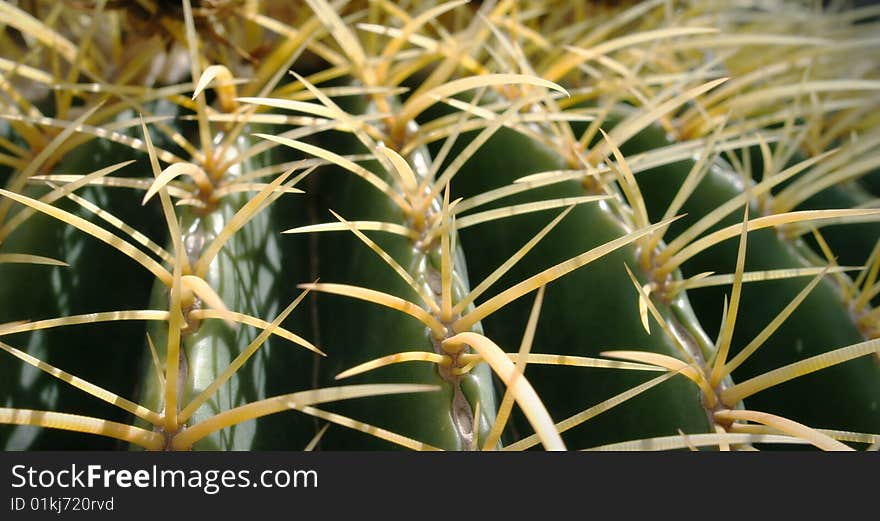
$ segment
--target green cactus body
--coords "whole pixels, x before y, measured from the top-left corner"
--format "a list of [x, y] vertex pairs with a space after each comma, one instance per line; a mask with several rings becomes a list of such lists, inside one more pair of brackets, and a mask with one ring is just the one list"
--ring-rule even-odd
[[[880, 366], [875, 357], [863, 357], [801, 377], [750, 397], [746, 400], [750, 408], [774, 413], [818, 428], [841, 429], [863, 432], [876, 432], [880, 426], [880, 414], [868, 413], [880, 407]], [[865, 340], [846, 304], [838, 286], [826, 277], [757, 352], [746, 360], [734, 373], [735, 380], [741, 382], [794, 362]], [[802, 278], [751, 283], [744, 288], [734, 336], [732, 356], [753, 339], [808, 283]], [[746, 271], [815, 267], [807, 257], [815, 257], [802, 240], [785, 238], [772, 228], [750, 232], [747, 249]], [[720, 161], [711, 169], [681, 210], [687, 214], [678, 227], [670, 232], [671, 237], [706, 214], [744, 192], [743, 180]], [[704, 272], [729, 273], [733, 271], [737, 248], [735, 240], [728, 240], [701, 253], [684, 263], [682, 270], [688, 277]], [[701, 320], [710, 329], [718, 327], [722, 288], [694, 289], [689, 293]], [[645, 193], [674, 193], [683, 180], [687, 169], [644, 172], [638, 180]], [[655, 216], [665, 209], [662, 196], [658, 195], [649, 211]], [[739, 211], [712, 227], [713, 229], [738, 223]], [[757, 217], [758, 209], [752, 208], [753, 216]]]
[[[0, 253], [24, 253], [40, 255], [65, 262], [69, 265], [56, 267], [30, 264], [0, 264], [0, 323], [27, 320], [32, 321], [122, 309], [141, 309], [149, 297], [152, 276], [110, 247], [49, 216], [35, 212], [2, 242]], [[137, 366], [138, 351], [131, 339], [142, 335], [143, 323], [135, 320], [45, 329], [4, 337], [0, 340], [61, 369], [71, 371], [123, 396], [131, 396], [137, 383], [130, 375]], [[124, 411], [106, 404], [38, 369], [4, 354], [7, 359], [0, 367], [5, 405], [43, 410], [63, 410], [92, 415], [116, 421], [126, 421], [129, 417]], [[75, 191], [78, 196], [151, 235], [158, 231], [154, 208], [142, 209], [137, 194], [124, 188], [85, 187]], [[22, 426], [2, 426], [0, 438], [5, 448], [14, 450], [77, 447], [105, 450], [118, 447], [114, 440], [90, 436], [85, 442], [74, 434], [56, 430], [39, 430]], [[131, 155], [127, 147], [100, 139], [95, 139], [72, 150], [51, 171], [54, 175], [87, 174], [114, 164]], [[84, 218], [94, 219], [91, 213], [72, 201], [62, 199], [52, 204]], [[37, 200], [51, 189], [32, 184], [23, 193]], [[130, 165], [117, 172], [124, 175], [136, 168]], [[6, 224], [16, 218], [16, 212], [7, 216]], [[83, 359], [96, 361], [83, 365]]]
[[[832, 450], [880, 446], [880, 248], [876, 210], [880, 183], [876, 9], [843, 11], [843, 2], [644, 2], [622, 6], [556, 2], [306, 2], [304, 6], [265, 1], [0, 1], [0, 231], [24, 204], [37, 212], [0, 244], [0, 445], [8, 449], [145, 447], [151, 449], [484, 449], [571, 448], [768, 448], [809, 444]], [[47, 191], [24, 175], [86, 174], [130, 158], [138, 162], [46, 205], [34, 200]], [[301, 306], [271, 334], [265, 331], [285, 306], [302, 295]], [[165, 360], [175, 347], [177, 310], [185, 315], [180, 357]], [[722, 205], [730, 212], [699, 230], [684, 231]], [[214, 254], [210, 244], [231, 221], [241, 225]], [[70, 266], [42, 265], [10, 253], [51, 257]], [[305, 194], [289, 195], [292, 180], [305, 172]], [[411, 385], [344, 388], [359, 383], [428, 384], [437, 391]], [[499, 442], [496, 436], [512, 396], [517, 400]], [[780, 326], [757, 347], [763, 331], [776, 316]], [[159, 187], [159, 197], [142, 205], [142, 190]], [[189, 159], [193, 170], [157, 171]], [[171, 395], [179, 424], [162, 409]], [[158, 351], [155, 362], [145, 343], [146, 330]], [[810, 221], [779, 215], [804, 209]], [[82, 179], [73, 176], [50, 181], [58, 187]], [[725, 228], [726, 238], [714, 245], [710, 234]], [[276, 155], [287, 144], [297, 155]]]
[[[2, 263], [0, 267], [0, 303], [0, 324], [28, 317], [37, 318], [60, 316], [59, 304], [54, 298], [53, 272], [65, 268], [39, 265], [12, 263]], [[75, 390], [67, 388], [57, 380], [33, 367], [15, 360], [4, 354], [0, 382], [7, 406], [53, 409], [60, 406], [59, 391], [75, 394]], [[62, 225], [50, 217], [38, 214], [31, 217], [28, 222], [4, 241], [0, 252], [7, 253], [26, 252], [55, 259], [62, 259]], [[1, 430], [4, 448], [8, 450], [38, 448], [40, 437], [56, 438], [77, 437], [68, 433], [41, 430], [19, 426], [3, 426]], [[40, 330], [15, 337], [2, 339], [7, 343], [11, 343], [41, 359], [53, 360], [48, 346], [55, 345], [53, 330]], [[30, 190], [29, 195], [36, 197], [40, 195]]]
[[[763, 198], [762, 205], [770, 207], [768, 211], [779, 211], [781, 206], [801, 210], [856, 208], [876, 208], [876, 196], [868, 190], [871, 177], [876, 175], [880, 160], [872, 152], [880, 142], [880, 135], [873, 131], [860, 140], [841, 143], [827, 159], [798, 176], [784, 181], [772, 190], [772, 196]], [[838, 264], [842, 266], [859, 266], [865, 263], [871, 254], [880, 235], [880, 223], [871, 217], [865, 222], [850, 222], [843, 225], [822, 226], [818, 229]], [[759, 182], [776, 168], [788, 169], [809, 158], [800, 142], [784, 142], [766, 145], [774, 163], [782, 162], [785, 156], [789, 158], [784, 165], [765, 165], [763, 155], [759, 146], [750, 147], [738, 154], [736, 159], [750, 169], [755, 182]], [[801, 236], [813, 249], [820, 258], [816, 260], [816, 265], [825, 262], [822, 248], [809, 232]], [[804, 251], [806, 256], [810, 256], [809, 251]]]
[[860, 180], [862, 185], [866, 189], [875, 197], [880, 197], [880, 170], [875, 170], [865, 176]]
[[[534, 346], [536, 352], [595, 357], [604, 351], [619, 349], [639, 349], [677, 357], [686, 356], [658, 329], [647, 335], [638, 316], [638, 294], [627, 275], [625, 264], [640, 274], [638, 248], [628, 245], [550, 284]], [[711, 427], [697, 387], [682, 377], [677, 377], [590, 420], [588, 424], [564, 434], [569, 448], [584, 448], [617, 441], [673, 434], [679, 429], [687, 433], [707, 432]], [[453, 184], [455, 196], [472, 196], [531, 174], [568, 168], [559, 154], [512, 130], [502, 129], [468, 162]], [[530, 366], [525, 371], [557, 422], [656, 377], [656, 373], [583, 368]], [[499, 283], [513, 283], [561, 261], [633, 231], [606, 202], [579, 205]], [[547, 223], [546, 214], [530, 214], [509, 218], [493, 227], [462, 231], [462, 244], [473, 260], [473, 270], [479, 277], [492, 271]], [[513, 324], [524, 324], [528, 315], [528, 302], [516, 301], [484, 320], [488, 335], [510, 350], [516, 346], [522, 331]], [[699, 325], [686, 312], [676, 316], [668, 306], [663, 311], [668, 320], [676, 322], [683, 343], [698, 360], [708, 356], [711, 344]], [[577, 181], [569, 181], [529, 191], [515, 198], [505, 199], [504, 204], [587, 195], [584, 185]], [[687, 301], [682, 296], [671, 306], [688, 309]], [[520, 423], [518, 437], [531, 433]]]
[[[372, 398], [332, 406], [332, 410], [434, 447], [449, 450], [465, 450], [485, 437], [494, 422], [496, 402], [489, 366], [479, 364], [467, 373], [458, 375], [433, 363], [411, 362], [377, 369], [366, 374], [349, 378], [345, 382], [400, 382], [439, 385], [440, 391], [418, 395]], [[443, 355], [441, 340], [423, 322], [395, 311], [345, 297], [321, 295], [319, 299], [320, 328], [322, 340], [339, 348], [321, 363], [322, 384], [330, 384], [336, 375], [361, 363], [403, 351], [424, 351]], [[385, 292], [423, 306], [418, 293], [354, 235], [343, 232], [318, 236], [320, 269], [317, 274], [322, 282], [353, 284]], [[414, 225], [393, 201], [349, 172], [334, 167], [315, 174], [322, 198], [317, 213], [320, 220], [332, 210], [346, 219], [368, 219], [410, 227]], [[441, 298], [441, 242], [439, 237], [427, 244], [408, 237], [384, 234], [371, 234], [371, 238], [404, 269], [418, 286], [439, 305]], [[349, 432], [329, 431], [321, 445], [326, 449], [391, 448], [390, 444]], [[462, 249], [457, 247], [452, 255], [452, 300], [457, 303], [468, 290], [468, 278]], [[430, 158], [426, 149], [419, 149], [406, 159], [420, 182], [430, 169]], [[320, 141], [333, 150], [357, 151], [364, 148], [353, 143], [353, 137], [333, 133]], [[368, 110], [364, 99], [348, 108], [356, 115]], [[371, 161], [367, 166], [387, 180], [387, 175], [377, 161]], [[433, 201], [426, 216], [432, 218], [441, 212], [439, 201]], [[343, 325], [356, 322], [363, 325], [355, 328]], [[471, 330], [483, 332], [478, 322]], [[480, 415], [474, 425], [477, 403]], [[394, 185], [394, 190], [403, 192], [403, 187]]]
[[[820, 230], [830, 249], [836, 257], [836, 262], [842, 266], [858, 266], [864, 264], [871, 254], [880, 235], [880, 225], [874, 221], [866, 223], [854, 223], [843, 226], [831, 226], [825, 227]], [[828, 188], [805, 201], [797, 209], [824, 209], [853, 208], [870, 205], [875, 198], [858, 183], [846, 183]], [[819, 246], [813, 246], [819, 256], [821, 251]], [[803, 238], [812, 244], [810, 235]]]
[[[289, 288], [279, 289], [279, 277], [282, 270], [282, 254], [279, 231], [272, 221], [272, 213], [263, 210], [227, 241], [208, 267], [204, 280], [217, 294], [229, 310], [253, 316], [272, 316], [279, 312], [278, 293], [290, 293]], [[188, 320], [181, 337], [179, 392], [178, 402], [180, 410], [206, 390], [245, 349], [256, 335], [251, 327], [216, 319]], [[281, 383], [269, 381], [269, 367], [276, 363], [285, 367], [290, 380], [301, 380], [308, 372], [305, 358], [284, 350], [297, 351], [300, 346], [280, 345], [262, 347], [252, 356], [191, 415], [187, 424], [192, 425], [230, 409], [269, 397]], [[181, 239], [192, 267], [233, 216], [248, 200], [247, 195], [233, 194], [226, 197], [212, 211], [181, 210], [180, 220]], [[269, 425], [261, 425], [259, 431], [256, 422], [248, 421], [212, 433], [192, 445], [197, 450], [251, 450], [279, 444], [278, 436]], [[144, 403], [153, 410], [162, 411], [164, 388], [159, 386], [152, 359], [147, 355], [142, 378]], [[307, 421], [300, 417], [298, 426], [294, 428], [287, 422], [288, 431], [282, 436], [285, 444], [304, 446], [309, 442]], [[160, 321], [151, 327], [150, 335], [165, 369], [168, 324]], [[170, 288], [157, 281], [151, 301], [152, 309], [168, 308]], [[229, 180], [244, 175], [260, 166], [258, 160], [250, 159], [230, 168], [226, 175]], [[231, 154], [238, 154], [248, 146], [247, 138], [240, 136]], [[182, 310], [186, 316], [193, 309], [205, 308], [207, 304], [197, 299], [194, 307]]]

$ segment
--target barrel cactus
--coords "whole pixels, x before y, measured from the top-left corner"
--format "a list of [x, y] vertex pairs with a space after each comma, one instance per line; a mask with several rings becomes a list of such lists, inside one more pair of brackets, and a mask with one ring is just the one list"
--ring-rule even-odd
[[0, 438], [6, 450], [67, 449], [227, 450], [380, 449], [457, 450], [594, 449], [627, 450], [877, 449], [880, 438], [880, 111], [880, 8], [823, 7], [817, 2], [646, 1], [642, 2], [437, 2], [217, 0], [3, 0], [0, 5], [0, 349]]

